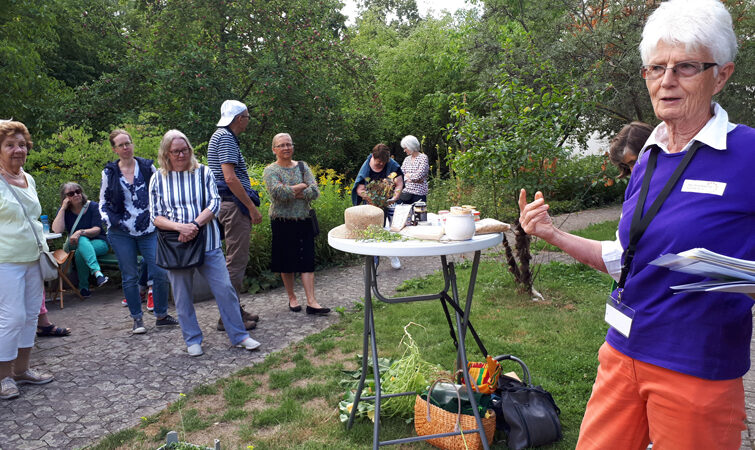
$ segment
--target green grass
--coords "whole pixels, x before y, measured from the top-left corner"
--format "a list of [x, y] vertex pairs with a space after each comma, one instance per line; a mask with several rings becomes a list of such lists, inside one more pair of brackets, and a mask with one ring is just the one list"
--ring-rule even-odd
[[[345, 313], [332, 327], [268, 356], [263, 363], [242, 369], [229, 378], [196, 389], [141, 426], [103, 439], [97, 448], [154, 448], [154, 442], [164, 438], [168, 426], [180, 427], [179, 410], [183, 411], [183, 430], [177, 429], [191, 443], [213, 434], [207, 425], [216, 419], [232, 429], [232, 434], [220, 436], [225, 448], [286, 449], [341, 449], [370, 448], [372, 441], [372, 422], [366, 419], [358, 421], [350, 431], [339, 421], [338, 404], [345, 392], [339, 383], [344, 376], [342, 371], [355, 369], [355, 356], [362, 353], [363, 309]], [[547, 298], [545, 302], [533, 302], [528, 296], [517, 294], [513, 279], [502, 262], [485, 259], [480, 264], [471, 315], [471, 321], [491, 354], [512, 354], [526, 361], [532, 375], [532, 382], [551, 392], [562, 412], [563, 440], [543, 449], [571, 449], [575, 446], [579, 428], [597, 368], [597, 351], [603, 341], [607, 327], [603, 321], [603, 305], [611, 278], [584, 266], [552, 263], [540, 267], [534, 286]], [[441, 307], [435, 301], [388, 305], [376, 301], [374, 311], [375, 328], [381, 357], [399, 358], [404, 350], [400, 342], [406, 324], [413, 322], [423, 326], [409, 328], [425, 360], [452, 372], [455, 352]], [[438, 292], [443, 286], [442, 275], [436, 274], [406, 282], [399, 288], [401, 296]], [[413, 425], [398, 418], [382, 418], [380, 438], [386, 440], [414, 435]], [[465, 298], [471, 263], [456, 264], [460, 297]], [[615, 231], [616, 222], [586, 230], [585, 235], [602, 239], [606, 230]], [[469, 360], [483, 360], [471, 335], [466, 342]], [[201, 402], [219, 405], [220, 409], [207, 412], [198, 409]], [[430, 449], [426, 443], [403, 444], [403, 449]], [[503, 371], [519, 370], [515, 363], [506, 362]], [[505, 442], [496, 442], [492, 448], [505, 449]]]
[[[572, 234], [590, 239], [602, 241], [603, 240], [615, 240], [616, 236], [615, 234], [618, 226], [618, 220], [593, 224], [579, 231], [572, 232]], [[533, 252], [538, 251], [547, 251], [560, 252], [561, 250], [554, 246], [549, 244], [543, 240], [537, 239], [531, 245], [531, 249]]]

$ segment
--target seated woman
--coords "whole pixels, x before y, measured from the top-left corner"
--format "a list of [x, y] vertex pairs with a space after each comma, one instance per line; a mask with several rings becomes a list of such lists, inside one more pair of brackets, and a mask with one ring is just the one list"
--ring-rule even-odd
[[204, 259], [202, 264], [192, 268], [167, 270], [174, 297], [179, 322], [189, 356], [199, 356], [203, 354], [202, 346], [203, 336], [196, 317], [192, 296], [193, 276], [195, 268], [205, 277], [215, 299], [227, 334], [232, 345], [250, 350], [257, 349], [261, 344], [250, 337], [245, 328], [236, 291], [231, 282], [220, 245], [220, 232], [215, 217], [220, 208], [220, 199], [213, 174], [207, 167], [199, 164], [187, 137], [178, 130], [170, 130], [164, 136], [160, 144], [158, 156], [161, 168], [149, 181], [149, 207], [150, 217], [158, 229], [179, 232], [179, 242], [189, 242], [201, 236], [200, 231], [204, 226]]
[[75, 263], [78, 276], [78, 286], [82, 297], [90, 297], [89, 282], [90, 275], [95, 276], [97, 287], [101, 286], [109, 280], [101, 271], [97, 258], [99, 256], [105, 255], [109, 250], [100, 215], [98, 202], [89, 201], [81, 186], [73, 181], [62, 184], [60, 193], [61, 205], [51, 226], [52, 230], [57, 233], [68, 232], [69, 249], [76, 249], [75, 258]]
[[[404, 186], [403, 177], [403, 171], [397, 162], [391, 158], [389, 149], [387, 145], [381, 143], [376, 145], [361, 167], [358, 174], [351, 191], [352, 203], [354, 206], [364, 203], [375, 205], [375, 199], [371, 198], [369, 191], [366, 187], [368, 183], [381, 180], [395, 174], [393, 179], [394, 185], [393, 196], [386, 201], [387, 205], [391, 205], [397, 202]], [[401, 265], [399, 257], [390, 257], [391, 265], [394, 269], [400, 269]], [[392, 215], [392, 210], [385, 208], [386, 219], [390, 219]], [[379, 259], [376, 257], [376, 265]]]

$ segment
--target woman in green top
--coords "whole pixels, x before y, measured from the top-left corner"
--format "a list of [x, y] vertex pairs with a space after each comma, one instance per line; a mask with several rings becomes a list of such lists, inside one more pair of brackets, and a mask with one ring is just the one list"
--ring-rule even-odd
[[314, 176], [305, 162], [292, 160], [294, 148], [290, 134], [280, 133], [273, 138], [272, 148], [277, 160], [265, 168], [263, 176], [271, 201], [269, 213], [271, 219], [272, 243], [271, 271], [280, 273], [289, 298], [289, 310], [295, 312], [301, 311], [294, 289], [294, 274], [300, 272], [307, 300], [306, 313], [311, 314], [327, 314], [331, 309], [320, 306], [315, 297], [314, 284], [314, 234], [309, 214], [310, 202], [319, 197], [319, 190]]

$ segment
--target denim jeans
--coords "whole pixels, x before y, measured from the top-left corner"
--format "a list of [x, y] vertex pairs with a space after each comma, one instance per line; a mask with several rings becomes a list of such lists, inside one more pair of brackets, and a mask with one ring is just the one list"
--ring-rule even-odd
[[135, 319], [142, 318], [142, 309], [138, 284], [140, 276], [137, 261], [137, 252], [141, 254], [153, 283], [154, 313], [156, 317], [161, 318], [167, 315], [168, 306], [169, 286], [166, 271], [155, 264], [155, 256], [157, 241], [156, 232], [140, 236], [133, 236], [126, 232], [111, 228], [107, 234], [111, 246], [117, 258], [122, 277], [123, 290], [126, 298], [131, 316]]
[[[229, 277], [222, 250], [219, 248], [205, 252], [204, 263], [196, 268], [206, 279], [217, 304], [224, 325], [231, 344], [236, 345], [249, 337], [244, 325], [240, 310], [238, 297]], [[194, 268], [176, 270], [169, 270], [168, 275], [173, 289], [177, 315], [184, 340], [187, 346], [201, 344], [203, 339], [202, 332], [197, 320], [193, 300], [192, 289], [194, 272]]]

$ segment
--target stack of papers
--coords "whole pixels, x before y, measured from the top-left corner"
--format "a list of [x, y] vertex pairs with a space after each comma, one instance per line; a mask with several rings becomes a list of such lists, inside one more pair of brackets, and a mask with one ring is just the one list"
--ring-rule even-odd
[[726, 256], [701, 248], [696, 248], [677, 254], [666, 254], [649, 263], [676, 271], [715, 279], [700, 282], [680, 285], [670, 287], [675, 290], [688, 291], [712, 291], [750, 293], [755, 293], [755, 262]]

